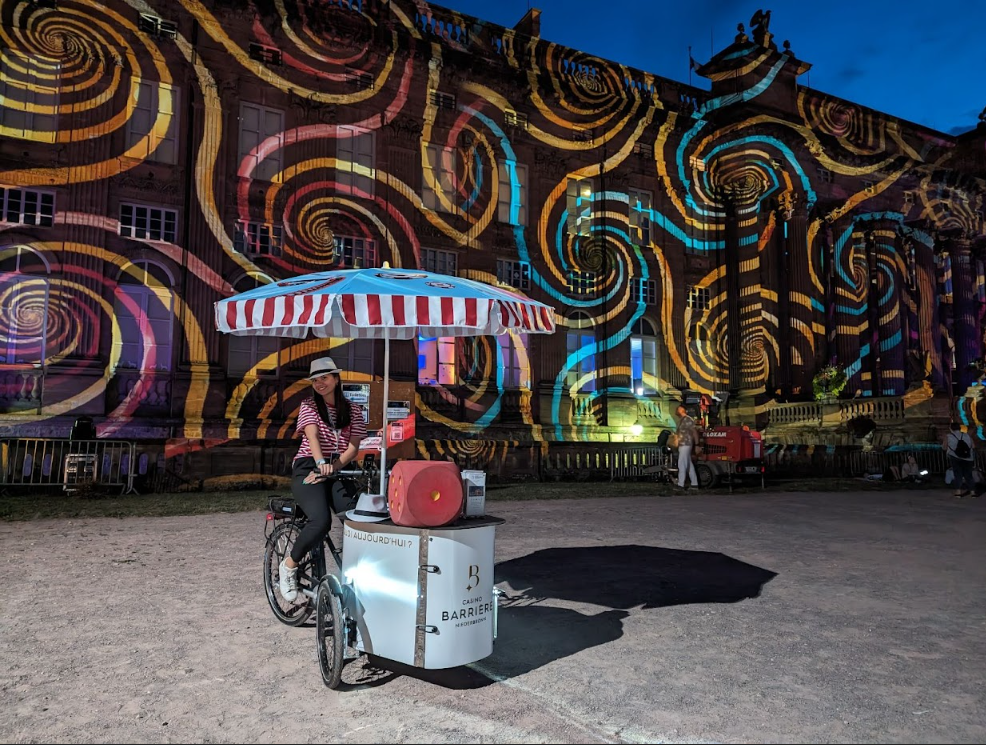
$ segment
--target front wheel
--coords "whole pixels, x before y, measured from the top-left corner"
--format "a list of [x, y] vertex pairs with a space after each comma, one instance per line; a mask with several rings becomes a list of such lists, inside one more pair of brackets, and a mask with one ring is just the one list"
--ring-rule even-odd
[[717, 481], [717, 476], [711, 467], [706, 464], [700, 463], [695, 468], [700, 488], [705, 489], [713, 487]]
[[347, 632], [338, 584], [333, 577], [326, 577], [319, 585], [316, 597], [317, 648], [320, 668], [323, 681], [327, 687], [334, 689], [340, 684], [344, 659]]
[[299, 595], [296, 601], [290, 602], [280, 595], [279, 572], [280, 563], [290, 551], [300, 531], [299, 526], [294, 521], [287, 521], [275, 528], [268, 539], [264, 557], [264, 583], [267, 599], [276, 618], [283, 623], [290, 626], [300, 626], [312, 615], [313, 607], [303, 589], [311, 589], [310, 554], [306, 557], [298, 572]]

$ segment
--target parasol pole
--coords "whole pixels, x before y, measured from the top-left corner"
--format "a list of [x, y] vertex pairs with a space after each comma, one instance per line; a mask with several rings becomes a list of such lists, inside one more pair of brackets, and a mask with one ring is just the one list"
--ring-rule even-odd
[[386, 497], [387, 457], [388, 424], [387, 413], [389, 398], [390, 341], [389, 328], [384, 328], [384, 367], [382, 413], [382, 424], [380, 486], [380, 495]]

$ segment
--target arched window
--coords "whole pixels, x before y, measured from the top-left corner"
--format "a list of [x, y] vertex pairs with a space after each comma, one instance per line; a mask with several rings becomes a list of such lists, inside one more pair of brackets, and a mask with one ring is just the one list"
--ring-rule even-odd
[[0, 364], [42, 365], [46, 358], [46, 338], [49, 292], [49, 267], [41, 255], [26, 246], [15, 246], [0, 249]]
[[657, 358], [658, 340], [656, 330], [649, 320], [640, 317], [634, 324], [631, 330], [630, 348], [632, 383], [633, 390], [638, 395], [643, 395], [655, 393], [657, 389]]
[[[231, 375], [242, 375], [256, 368], [256, 375], [276, 374], [279, 364], [280, 339], [277, 337], [228, 335], [227, 371]], [[233, 286], [234, 293], [241, 293], [269, 283], [271, 279], [265, 274], [254, 272], [242, 276]]]
[[566, 340], [566, 348], [568, 356], [566, 382], [566, 389], [573, 393], [594, 392], [596, 387], [595, 372], [595, 351], [596, 341], [591, 317], [581, 311], [576, 311], [570, 317]]
[[152, 261], [138, 261], [124, 267], [120, 273], [114, 297], [114, 313], [119, 329], [113, 340], [114, 356], [118, 356], [118, 367], [148, 371], [169, 371], [172, 363], [173, 325], [173, 278], [165, 267]]

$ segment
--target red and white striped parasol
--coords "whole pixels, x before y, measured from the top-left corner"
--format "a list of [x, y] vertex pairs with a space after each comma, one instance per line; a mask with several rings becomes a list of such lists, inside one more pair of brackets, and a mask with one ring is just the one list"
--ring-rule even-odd
[[[556, 325], [553, 308], [514, 292], [477, 281], [417, 270], [392, 269], [386, 266], [379, 268], [325, 271], [274, 282], [219, 301], [215, 304], [216, 324], [220, 331], [236, 335], [279, 336], [301, 339], [309, 335], [321, 338], [383, 338], [385, 343], [383, 408], [385, 413], [389, 392], [389, 343], [391, 339], [409, 340], [417, 337], [498, 335], [511, 331], [530, 333], [554, 333]], [[386, 439], [382, 438], [381, 493], [386, 495]]]

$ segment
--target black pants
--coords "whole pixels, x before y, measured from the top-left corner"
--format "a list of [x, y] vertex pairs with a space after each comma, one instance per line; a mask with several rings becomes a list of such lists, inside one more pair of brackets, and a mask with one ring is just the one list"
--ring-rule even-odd
[[300, 505], [308, 520], [291, 549], [291, 558], [298, 565], [307, 553], [320, 542], [329, 531], [331, 524], [330, 493], [334, 479], [330, 478], [320, 483], [308, 484], [302, 482], [316, 468], [314, 459], [310, 457], [304, 457], [293, 460], [292, 477], [292, 492], [295, 500]]
[[953, 471], [953, 485], [956, 490], [964, 490], [975, 491], [974, 468], [974, 460], [970, 460], [961, 459], [955, 456], [949, 456], [949, 460]]

